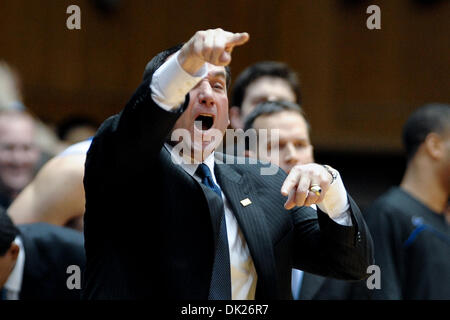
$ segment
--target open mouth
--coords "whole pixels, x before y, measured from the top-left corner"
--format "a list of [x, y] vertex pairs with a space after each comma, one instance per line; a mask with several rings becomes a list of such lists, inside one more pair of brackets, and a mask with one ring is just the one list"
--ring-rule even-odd
[[206, 131], [210, 129], [213, 126], [214, 122], [214, 116], [210, 114], [199, 114], [195, 120], [194, 124], [196, 128], [202, 131]]

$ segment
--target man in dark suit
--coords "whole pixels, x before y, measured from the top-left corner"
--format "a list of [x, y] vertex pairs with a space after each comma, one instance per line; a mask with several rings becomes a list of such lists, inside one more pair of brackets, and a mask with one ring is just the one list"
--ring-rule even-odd
[[[80, 288], [75, 288], [79, 280], [70, 281], [70, 275], [80, 276], [85, 264], [84, 243], [82, 234], [75, 230], [43, 223], [38, 223], [15, 226], [3, 208], [0, 213], [0, 300], [80, 300]], [[71, 268], [68, 274], [68, 266], [76, 266]]]
[[[172, 299], [291, 299], [291, 267], [343, 279], [361, 279], [367, 276], [366, 269], [372, 262], [372, 247], [371, 238], [357, 206], [347, 194], [337, 170], [315, 164], [294, 167], [288, 176], [280, 170], [266, 174], [263, 165], [242, 163], [245, 159], [237, 159], [214, 151], [229, 123], [227, 89], [230, 78], [228, 66], [233, 48], [246, 42], [249, 36], [245, 33], [232, 33], [217, 29], [197, 32], [186, 44], [162, 52], [151, 60], [144, 74], [144, 80], [122, 112], [106, 120], [96, 134], [87, 155], [84, 181], [86, 197], [85, 228], [85, 242], [87, 262], [82, 295], [89, 299], [137, 299], [141, 298]], [[305, 207], [317, 203], [318, 211]]]

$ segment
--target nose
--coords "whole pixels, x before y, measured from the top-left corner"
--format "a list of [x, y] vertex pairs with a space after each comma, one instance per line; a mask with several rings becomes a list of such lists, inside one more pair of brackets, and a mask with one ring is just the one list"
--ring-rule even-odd
[[199, 98], [199, 103], [205, 105], [205, 106], [210, 107], [214, 106], [215, 102], [213, 93], [213, 89], [208, 81], [202, 81], [200, 84], [199, 89], [198, 100]]

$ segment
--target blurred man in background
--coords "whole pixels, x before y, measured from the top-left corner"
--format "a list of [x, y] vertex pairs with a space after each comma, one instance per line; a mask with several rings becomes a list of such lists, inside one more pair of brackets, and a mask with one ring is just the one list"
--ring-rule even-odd
[[66, 226], [83, 232], [83, 218], [85, 207], [85, 196], [83, 184], [84, 170], [84, 166], [86, 155], [91, 143], [92, 139], [87, 140], [74, 144], [55, 157], [49, 160], [39, 171], [36, 176], [9, 206], [8, 213], [16, 224], [40, 222], [45, 222], [61, 226]]
[[271, 61], [262, 61], [254, 64], [242, 71], [235, 81], [232, 92], [230, 108], [229, 112], [231, 125], [234, 129], [242, 129], [244, 126], [244, 120], [257, 104], [266, 101], [288, 101], [295, 102], [300, 105], [301, 101], [300, 87], [298, 78], [295, 72], [287, 65], [281, 62]]
[[403, 141], [407, 157], [407, 168], [399, 187], [394, 187], [375, 201], [365, 214], [374, 241], [375, 251], [375, 262], [381, 269], [381, 285], [379, 289], [364, 290], [368, 297], [374, 299], [450, 299], [450, 217], [447, 210], [450, 190], [450, 104], [429, 104], [415, 111], [409, 118], [403, 128]]
[[33, 118], [26, 113], [21, 111], [0, 111], [0, 205], [6, 209], [18, 194], [33, 178], [36, 166], [40, 156], [40, 152], [36, 144], [36, 132]]
[[[253, 129], [259, 130], [264, 129], [270, 133], [273, 130], [278, 130], [279, 134], [278, 138], [279, 150], [279, 154], [275, 153], [263, 154], [254, 154], [250, 149], [248, 155], [263, 160], [272, 162], [281, 168], [287, 173], [297, 164], [305, 164], [314, 162], [313, 151], [313, 147], [310, 141], [309, 133], [310, 127], [300, 106], [294, 103], [286, 101], [274, 101], [272, 102], [265, 102], [258, 105], [245, 119], [244, 130]], [[267, 143], [270, 147], [272, 136], [269, 136]]]
[[84, 242], [82, 233], [73, 230], [44, 223], [40, 223], [15, 226], [5, 211], [0, 208], [0, 300], [80, 300], [80, 285], [81, 279], [68, 279], [72, 274], [67, 272], [69, 266], [79, 267], [78, 277], [80, 277], [85, 265]]
[[[16, 224], [40, 222], [45, 222], [63, 226], [68, 226], [81, 231], [83, 227], [82, 219], [84, 212], [84, 189], [82, 183], [84, 172], [84, 164], [86, 153], [91, 141], [86, 139], [94, 134], [97, 127], [95, 121], [85, 117], [72, 117], [61, 123], [59, 128], [60, 140], [52, 130], [28, 112], [22, 102], [23, 101], [18, 74], [5, 63], [0, 62], [0, 205], [7, 209]], [[71, 145], [76, 141], [86, 140], [76, 145]], [[66, 145], [72, 146], [61, 152]]]
[[51, 158], [62, 151], [67, 146], [60, 141], [53, 130], [34, 115], [32, 111], [25, 106], [21, 88], [20, 77], [9, 65], [2, 61], [0, 61], [0, 111], [14, 111], [18, 113], [22, 112], [26, 112], [29, 118], [31, 117], [33, 123], [34, 138], [34, 142], [40, 151], [39, 158], [35, 168], [35, 172], [45, 163]]

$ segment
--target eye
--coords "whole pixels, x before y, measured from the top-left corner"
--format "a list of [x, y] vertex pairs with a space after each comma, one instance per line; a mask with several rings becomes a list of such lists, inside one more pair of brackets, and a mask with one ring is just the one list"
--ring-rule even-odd
[[219, 90], [223, 90], [224, 88], [224, 84], [220, 82], [214, 82], [212, 86], [215, 89]]
[[23, 144], [22, 149], [24, 152], [28, 152], [32, 150], [32, 146], [30, 145], [24, 145]]
[[309, 145], [305, 142], [296, 142], [295, 145], [295, 147], [299, 149], [305, 148]]
[[12, 152], [14, 150], [15, 146], [12, 144], [1, 144], [0, 147], [1, 150], [4, 151]]
[[253, 100], [253, 105], [255, 105], [255, 106], [260, 103], [268, 101], [267, 100], [267, 98], [265, 97], [257, 97], [257, 98]]

